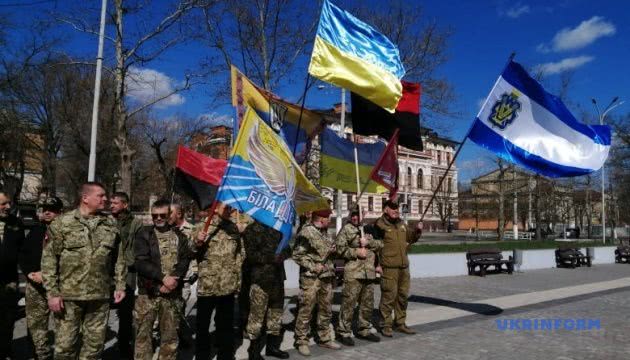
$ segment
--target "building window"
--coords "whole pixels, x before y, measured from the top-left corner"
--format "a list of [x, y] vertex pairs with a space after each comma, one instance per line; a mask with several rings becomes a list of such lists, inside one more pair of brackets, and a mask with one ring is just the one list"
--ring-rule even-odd
[[451, 162], [452, 158], [452, 155], [449, 151], [447, 154], [447, 164]]
[[452, 192], [452, 178], [447, 178], [447, 192], [450, 193]]
[[374, 207], [373, 198], [374, 197], [370, 196], [368, 198], [368, 211], [372, 212], [373, 210], [374, 212]]
[[418, 214], [422, 214], [424, 210], [424, 203], [422, 199], [419, 199], [418, 202]]
[[347, 209], [350, 210], [351, 210], [351, 208], [353, 200], [353, 195], [349, 194], [348, 196], [347, 194]]
[[440, 165], [441, 165], [441, 153], [439, 150], [435, 153], [437, 153], [437, 164]]
[[411, 167], [408, 167], [407, 170], [407, 174], [406, 185], [410, 188], [411, 188], [412, 182], [412, 171]]
[[423, 171], [422, 169], [418, 169], [417, 180], [416, 188], [421, 189], [423, 189]]

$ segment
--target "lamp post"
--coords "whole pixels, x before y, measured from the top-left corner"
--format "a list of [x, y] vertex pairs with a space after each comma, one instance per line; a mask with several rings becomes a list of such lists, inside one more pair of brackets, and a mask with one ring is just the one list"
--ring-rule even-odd
[[[592, 97], [592, 102], [597, 112], [599, 120], [599, 124], [602, 125], [604, 124], [604, 120], [607, 113], [624, 103], [624, 101], [618, 102], [619, 98], [615, 96], [604, 110], [602, 113], [600, 110], [596, 100]], [[602, 181], [601, 185], [602, 199], [602, 242], [605, 243], [606, 239], [606, 230], [605, 219], [606, 221], [605, 212], [605, 176], [604, 165], [602, 165], [601, 172]]]

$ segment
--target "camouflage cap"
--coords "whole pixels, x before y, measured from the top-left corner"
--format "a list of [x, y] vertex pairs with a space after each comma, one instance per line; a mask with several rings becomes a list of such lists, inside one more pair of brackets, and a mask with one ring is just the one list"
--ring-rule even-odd
[[55, 196], [50, 196], [44, 198], [40, 200], [38, 206], [44, 209], [48, 209], [56, 212], [60, 212], [63, 208], [63, 203], [61, 199]]

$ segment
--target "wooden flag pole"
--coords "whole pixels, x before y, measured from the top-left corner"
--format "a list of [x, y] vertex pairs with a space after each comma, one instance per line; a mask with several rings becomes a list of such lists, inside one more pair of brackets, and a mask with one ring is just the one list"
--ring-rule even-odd
[[[441, 177], [439, 182], [436, 188], [433, 192], [428, 204], [427, 205], [424, 210], [419, 221], [422, 222], [428, 210], [435, 198], [437, 194], [449, 172], [457, 157], [461, 151], [468, 138], [470, 133], [472, 130], [475, 121], [473, 121], [456, 152], [453, 157], [449, 163], [447, 168], [444, 173]], [[505, 66], [506, 68], [515, 56], [514, 51], [510, 56]], [[482, 108], [485, 107], [488, 97], [482, 106]]]

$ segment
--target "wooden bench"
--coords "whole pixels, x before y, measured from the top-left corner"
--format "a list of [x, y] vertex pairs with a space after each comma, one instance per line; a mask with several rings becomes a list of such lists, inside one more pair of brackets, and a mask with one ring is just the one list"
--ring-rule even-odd
[[591, 267], [592, 263], [591, 257], [582, 253], [578, 248], [570, 247], [559, 247], [555, 252], [556, 264], [558, 268], [563, 267], [573, 268], [583, 266]]
[[615, 251], [615, 262], [618, 263], [630, 263], [630, 246], [626, 245], [619, 245]]
[[476, 249], [474, 250], [469, 250], [466, 255], [468, 270], [468, 275], [476, 275], [477, 271], [480, 276], [484, 277], [492, 265], [493, 269], [493, 272], [498, 273], [505, 271], [509, 274], [513, 274], [514, 262], [511, 255], [508, 260], [503, 259], [503, 255], [499, 249]]

